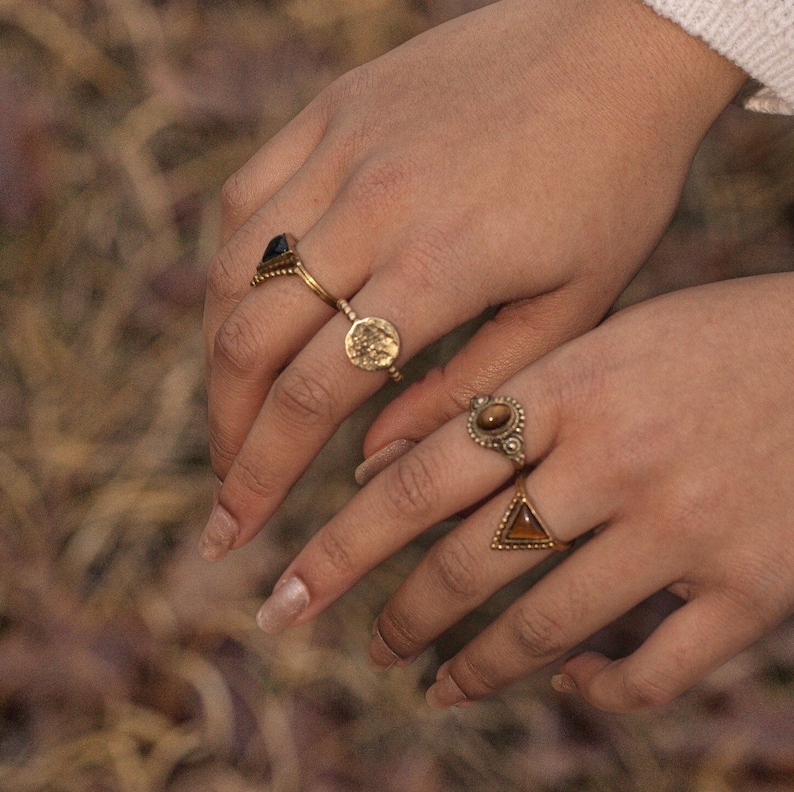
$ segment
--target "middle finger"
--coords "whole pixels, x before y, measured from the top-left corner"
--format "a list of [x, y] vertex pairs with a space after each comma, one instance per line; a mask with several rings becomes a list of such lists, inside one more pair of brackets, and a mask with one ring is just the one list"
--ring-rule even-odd
[[[513, 466], [505, 456], [478, 447], [467, 435], [465, 415], [448, 423], [377, 476], [313, 538], [280, 578], [270, 599], [263, 607], [259, 617], [260, 627], [272, 633], [295, 621], [302, 622], [315, 616], [374, 567], [433, 524], [485, 498], [512, 477]], [[546, 366], [539, 364], [531, 387], [521, 390], [532, 395], [532, 402], [526, 405], [527, 425], [534, 428], [525, 445], [525, 452], [529, 461], [546, 455], [555, 440], [555, 402], [548, 398], [548, 384], [542, 373]], [[570, 539], [609, 518], [595, 508], [600, 499], [588, 497], [598, 486], [582, 482], [586, 493], [580, 498], [568, 500], [563, 523], [573, 533], [559, 538]], [[545, 554], [495, 553], [509, 564], [516, 562], [526, 568], [530, 558], [541, 560]], [[474, 525], [486, 512], [481, 511], [463, 524]], [[495, 512], [505, 505], [500, 500], [497, 507], [490, 505], [483, 508]], [[493, 532], [485, 541], [485, 553], [490, 553], [489, 546]]]
[[[273, 383], [256, 420], [230, 467], [219, 493], [219, 499], [205, 531], [204, 546], [240, 547], [250, 540], [270, 517], [305, 469], [345, 418], [385, 383], [387, 377], [383, 371], [364, 371], [352, 365], [345, 352], [345, 337], [351, 325], [345, 314], [339, 313], [329, 320]], [[379, 317], [394, 323], [401, 337], [401, 350], [396, 362], [398, 366], [427, 344], [479, 312], [480, 307], [465, 300], [448, 299], [440, 310], [434, 299], [432, 290], [418, 290], [401, 275], [399, 266], [381, 269], [351, 301], [359, 317]]]

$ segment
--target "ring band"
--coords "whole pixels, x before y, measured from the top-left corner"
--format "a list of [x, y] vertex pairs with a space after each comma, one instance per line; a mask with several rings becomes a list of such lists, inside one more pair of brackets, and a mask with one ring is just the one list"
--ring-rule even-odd
[[298, 275], [309, 288], [328, 305], [336, 310], [339, 309], [338, 300], [331, 295], [306, 269], [295, 248], [297, 243], [295, 237], [290, 234], [280, 234], [272, 239], [266, 248], [261, 261], [254, 276], [251, 281], [251, 286], [256, 287], [269, 278], [285, 275]]
[[522, 431], [525, 423], [525, 413], [520, 404], [513, 398], [506, 396], [499, 397], [478, 395], [470, 400], [470, 413], [467, 426], [468, 433], [477, 444], [506, 455], [513, 463], [516, 470], [520, 471], [526, 464]]
[[520, 476], [516, 480], [516, 493], [506, 511], [492, 540], [491, 548], [497, 550], [517, 550], [521, 549], [540, 550], [550, 549], [560, 551], [564, 551], [570, 548], [574, 542], [564, 542], [557, 539], [541, 517], [526, 493], [525, 483]]
[[400, 382], [404, 377], [394, 365], [400, 349], [400, 339], [396, 327], [386, 320], [376, 317], [359, 318], [346, 300], [340, 299], [336, 304], [350, 321], [352, 325], [345, 338], [345, 350], [349, 360], [358, 368], [368, 371], [386, 370], [394, 382]]

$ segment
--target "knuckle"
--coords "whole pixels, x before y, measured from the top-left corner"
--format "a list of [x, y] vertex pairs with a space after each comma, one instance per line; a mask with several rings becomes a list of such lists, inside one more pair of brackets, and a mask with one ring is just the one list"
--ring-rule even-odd
[[242, 282], [240, 278], [235, 276], [233, 264], [228, 244], [220, 250], [211, 263], [207, 275], [207, 288], [211, 295], [221, 302], [239, 302], [247, 291], [248, 284]]
[[553, 362], [547, 373], [547, 383], [556, 397], [557, 405], [560, 411], [571, 411], [585, 405], [591, 409], [602, 402], [601, 394], [605, 392], [604, 372], [608, 367], [592, 344], [564, 347], [552, 357]]
[[331, 523], [317, 534], [318, 547], [325, 564], [335, 576], [347, 577], [355, 570], [355, 562], [351, 549], [345, 539]]
[[263, 353], [260, 328], [243, 314], [238, 312], [232, 314], [219, 329], [216, 335], [214, 348], [215, 360], [222, 366], [236, 375], [249, 376], [259, 368], [263, 359]]
[[492, 664], [478, 657], [472, 653], [465, 653], [458, 656], [451, 674], [467, 698], [473, 699], [489, 695], [502, 687], [504, 680], [500, 677], [498, 669]]
[[728, 563], [724, 576], [724, 590], [731, 610], [754, 622], [761, 620], [765, 625], [771, 626], [779, 620], [780, 616], [787, 608], [790, 596], [787, 592], [786, 580], [788, 576], [786, 569], [787, 562], [771, 552], [765, 553], [744, 550], [734, 552]]
[[446, 592], [457, 600], [467, 601], [476, 597], [480, 591], [478, 569], [481, 565], [481, 559], [474, 554], [469, 546], [456, 532], [451, 533], [428, 554], [427, 559], [431, 575]]
[[[392, 155], [387, 157], [379, 157], [371, 159], [360, 166], [353, 175], [346, 189], [356, 209], [358, 215], [364, 217], [380, 217], [392, 207], [400, 205], [408, 194], [411, 182], [410, 167], [406, 159]], [[358, 135], [372, 135], [371, 131], [361, 130]]]
[[[664, 525], [664, 542], [672, 550], [677, 549], [690, 563], [713, 550], [707, 533], [697, 529], [709, 521], [719, 508], [722, 494], [709, 483], [693, 476], [687, 477], [679, 476], [672, 487], [663, 488], [664, 496], [659, 508], [659, 522]], [[648, 470], [647, 455], [656, 438], [649, 437], [644, 451], [637, 446], [631, 454], [637, 458], [636, 466], [632, 470], [647, 474]]]
[[434, 477], [429, 464], [422, 454], [410, 453], [395, 460], [390, 469], [390, 476], [386, 483], [388, 496], [395, 513], [400, 515], [411, 514], [421, 514], [429, 510], [435, 502], [436, 487], [434, 481]]
[[627, 673], [622, 679], [621, 690], [621, 699], [620, 710], [629, 711], [651, 708], [664, 705], [673, 700], [675, 693], [665, 681], [650, 674], [646, 671], [635, 670]]
[[358, 97], [367, 94], [372, 84], [373, 74], [371, 68], [365, 64], [348, 71], [336, 79], [324, 90], [319, 99], [333, 107], [345, 106]]
[[399, 657], [405, 657], [415, 654], [423, 644], [420, 639], [415, 621], [415, 612], [406, 609], [391, 601], [378, 617], [378, 630], [386, 643]]
[[210, 421], [207, 428], [208, 438], [213, 470], [222, 480], [226, 474], [234, 460], [239, 450], [239, 445], [235, 443], [227, 432], [215, 421]]
[[356, 117], [353, 121], [347, 119], [341, 120], [332, 128], [335, 144], [333, 149], [338, 171], [347, 173], [357, 163], [362, 159], [371, 148], [377, 136], [378, 125], [374, 118], [366, 117]]
[[562, 625], [558, 619], [536, 608], [520, 607], [514, 612], [513, 621], [514, 640], [523, 655], [534, 660], [541, 660], [558, 656], [565, 650], [564, 633]]
[[335, 420], [335, 406], [338, 400], [329, 375], [318, 369], [314, 371], [290, 366], [276, 381], [272, 390], [273, 402], [281, 417], [292, 425], [311, 426], [332, 425]]
[[251, 189], [241, 169], [229, 176], [221, 189], [220, 196], [221, 212], [224, 222], [235, 222], [245, 211], [247, 206], [251, 203], [252, 197]]
[[412, 285], [419, 289], [434, 289], [443, 281], [447, 293], [451, 287], [464, 291], [470, 285], [466, 279], [449, 279], [450, 268], [462, 273], [465, 269], [460, 259], [460, 254], [455, 248], [451, 235], [441, 228], [436, 227], [431, 229], [427, 228], [414, 233], [409, 242], [399, 253], [395, 262], [396, 267], [410, 277]]
[[238, 456], [225, 480], [227, 487], [231, 480], [249, 496], [256, 500], [270, 500], [275, 494], [271, 476], [268, 476], [264, 470], [257, 467], [256, 463], [242, 456]]

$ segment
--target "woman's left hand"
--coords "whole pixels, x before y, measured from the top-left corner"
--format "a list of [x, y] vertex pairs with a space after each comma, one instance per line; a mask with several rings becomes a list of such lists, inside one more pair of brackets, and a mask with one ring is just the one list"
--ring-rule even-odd
[[[577, 690], [595, 706], [617, 712], [666, 703], [794, 612], [794, 311], [794, 273], [733, 281], [684, 291], [622, 311], [595, 330], [530, 365], [498, 390], [522, 403], [526, 414], [524, 446], [528, 462], [537, 465], [526, 479], [527, 494], [560, 541], [571, 541], [599, 526], [604, 530], [576, 549], [443, 667], [427, 695], [431, 705], [441, 708], [486, 697], [547, 664], [655, 592], [666, 588], [686, 601], [631, 656], [614, 661], [590, 652], [565, 662], [557, 687]], [[379, 615], [369, 653], [377, 668], [412, 660], [461, 617], [554, 551], [494, 551], [489, 544], [514, 491], [499, 491], [513, 476], [513, 464], [503, 455], [479, 447], [467, 435], [465, 415], [448, 422], [374, 478], [335, 518], [322, 528], [286, 570], [257, 618], [268, 633], [312, 619], [370, 570], [431, 525], [483, 499], [492, 498], [433, 546]]]

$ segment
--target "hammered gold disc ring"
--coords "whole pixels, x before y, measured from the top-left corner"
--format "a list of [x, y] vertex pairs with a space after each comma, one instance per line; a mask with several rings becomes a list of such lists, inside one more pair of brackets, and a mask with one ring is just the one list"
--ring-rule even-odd
[[470, 399], [470, 412], [467, 427], [468, 432], [472, 439], [481, 446], [498, 452], [509, 458], [517, 471], [523, 469], [526, 463], [522, 431], [525, 423], [525, 413], [520, 404], [514, 399], [508, 396], [499, 397], [478, 395]]
[[337, 302], [337, 306], [351, 322], [351, 326], [345, 338], [345, 351], [350, 362], [359, 369], [370, 371], [386, 370], [393, 381], [399, 383], [402, 379], [402, 375], [394, 365], [400, 350], [400, 338], [397, 330], [392, 323], [384, 319], [376, 317], [359, 318], [346, 300], [341, 299]]
[[335, 310], [339, 309], [338, 302], [308, 271], [295, 249], [297, 243], [294, 236], [285, 233], [274, 237], [268, 244], [255, 274], [251, 281], [251, 286], [256, 287], [268, 279], [284, 275], [298, 275], [310, 289], [327, 304]]
[[490, 547], [496, 550], [521, 550], [519, 549], [565, 551], [572, 546], [573, 542], [564, 542], [556, 538], [551, 530], [541, 517], [526, 492], [525, 481], [519, 476], [516, 481], [516, 493], [509, 505], [496, 531]]

